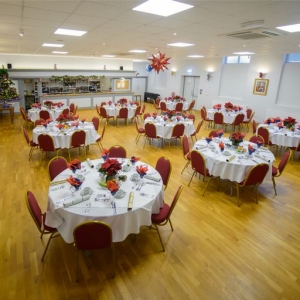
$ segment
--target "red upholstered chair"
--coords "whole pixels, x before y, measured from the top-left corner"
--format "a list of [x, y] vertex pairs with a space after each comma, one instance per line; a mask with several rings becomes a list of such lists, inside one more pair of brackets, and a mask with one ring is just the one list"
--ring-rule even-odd
[[257, 135], [257, 136], [255, 135], [250, 137], [249, 142], [251, 142], [257, 144], [257, 142], [261, 142], [263, 146], [264, 142], [264, 138], [261, 136]]
[[101, 117], [100, 124], [102, 121], [102, 119], [106, 119], [107, 124], [109, 124], [109, 119], [112, 119], [113, 121], [115, 120], [114, 116], [110, 116], [108, 115], [106, 110], [105, 108], [101, 106], [100, 109], [100, 113]]
[[146, 106], [147, 105], [143, 104], [140, 112], [138, 115], [140, 117], [142, 117], [144, 115]]
[[138, 106], [137, 106], [133, 117], [131, 119], [132, 123], [136, 117], [137, 118], [141, 115], [141, 111], [142, 107], [140, 105]]
[[143, 149], [145, 146], [147, 141], [148, 141], [150, 145], [152, 143], [154, 139], [157, 140], [157, 148], [158, 146], [158, 142], [163, 140], [162, 139], [162, 138], [158, 136], [157, 137], [156, 129], [155, 125], [152, 123], [146, 123], [145, 126], [145, 140]]
[[246, 115], [247, 119], [250, 119], [250, 117], [252, 113], [252, 109], [248, 108], [246, 111]]
[[214, 115], [214, 128], [216, 128], [216, 125], [220, 125], [221, 127], [222, 128], [223, 128], [224, 122], [224, 116], [223, 114], [219, 112], [215, 112]]
[[39, 148], [39, 145], [33, 142], [29, 137], [27, 130], [26, 131], [25, 127], [22, 127], [22, 131], [27, 144], [30, 148], [29, 157], [29, 161], [30, 161], [33, 151]]
[[164, 185], [164, 189], [166, 189], [167, 188], [170, 177], [172, 170], [172, 166], [170, 161], [168, 157], [164, 156], [161, 156], [157, 161], [155, 168], [158, 172], [162, 178], [163, 183]]
[[[102, 130], [102, 134], [100, 136], [96, 141], [95, 139], [95, 142], [98, 146], [100, 150], [100, 152], [103, 148], [102, 143], [101, 143], [103, 140], [104, 136], [107, 123], [105, 122]], [[100, 122], [98, 117], [93, 117], [92, 120], [92, 122], [96, 131], [98, 132], [99, 126], [99, 124]], [[91, 145], [93, 145], [92, 143]]]
[[101, 107], [107, 104], [106, 103], [106, 102], [101, 102]]
[[166, 102], [162, 101], [164, 102], [160, 102], [160, 108], [163, 113], [163, 111], [167, 111], [167, 109]]
[[34, 123], [34, 127], [39, 126], [37, 125], [42, 125], [43, 123], [44, 121], [45, 123], [45, 120], [40, 118], [41, 119], [37, 119]]
[[257, 127], [256, 121], [253, 119], [252, 123], [252, 127], [253, 135], [256, 135]]
[[277, 145], [272, 143], [270, 140], [270, 135], [268, 129], [264, 127], [259, 127], [257, 131], [257, 135], [259, 135], [263, 137], [264, 141], [264, 145], [269, 148], [275, 148], [276, 150], [275, 154], [277, 154], [278, 147]]
[[109, 155], [109, 157], [114, 158], [126, 158], [127, 156], [126, 149], [123, 147], [119, 145], [115, 145], [113, 146], [108, 149]]
[[137, 135], [136, 140], [135, 138], [136, 144], [137, 144], [142, 134], [143, 136], [145, 133], [145, 129], [143, 127], [139, 127], [138, 124], [138, 119], [136, 118], [134, 118], [134, 122], [136, 126]]
[[197, 134], [199, 133], [202, 126], [204, 122], [204, 120], [201, 120], [198, 124], [196, 129], [190, 136], [193, 143], [193, 139], [195, 136], [195, 143], [197, 140]]
[[48, 172], [50, 180], [51, 181], [53, 181], [54, 178], [63, 171], [67, 169], [68, 168], [68, 164], [67, 160], [64, 157], [58, 156], [51, 159], [48, 164]]
[[211, 132], [210, 130], [209, 137], [218, 137], [218, 135], [217, 130], [212, 130]]
[[79, 279], [79, 256], [81, 251], [87, 251], [103, 249], [110, 248], [112, 249], [113, 271], [113, 278], [115, 274], [115, 254], [113, 240], [113, 236], [111, 227], [107, 224], [103, 222], [93, 220], [95, 221], [89, 221], [82, 223], [75, 227], [73, 233], [74, 241], [75, 245], [78, 250], [76, 268], [76, 281], [80, 280]]
[[76, 104], [72, 103], [69, 105], [69, 113], [74, 115], [75, 105]]
[[175, 111], [178, 112], [182, 112], [183, 108], [183, 103], [182, 102], [178, 102], [175, 107]]
[[58, 156], [59, 150], [60, 152], [61, 148], [55, 148], [54, 142], [52, 137], [50, 135], [46, 134], [40, 134], [38, 137], [38, 141], [40, 152], [41, 150], [41, 156], [40, 163], [41, 165], [43, 154], [43, 153], [56, 152], [56, 156]]
[[33, 124], [34, 123], [28, 116], [25, 110], [21, 105], [20, 108], [20, 112], [23, 119], [25, 123], [25, 124], [26, 129], [29, 124]]
[[46, 215], [46, 213], [43, 214], [37, 201], [34, 195], [31, 191], [27, 191], [26, 194], [25, 198], [28, 210], [29, 210], [31, 216], [35, 223], [38, 229], [41, 234], [41, 238], [42, 238], [44, 234], [50, 234], [50, 236], [47, 243], [41, 260], [43, 261], [51, 241], [54, 238], [60, 236], [56, 228], [48, 227], [50, 226], [45, 225]]
[[50, 113], [46, 110], [42, 110], [39, 112], [39, 116], [40, 118], [45, 120], [50, 119]]
[[232, 126], [232, 128], [234, 132], [236, 131], [236, 127], [238, 127], [238, 130], [241, 131], [241, 126], [243, 122], [244, 118], [244, 114], [237, 114], [234, 120], [231, 124], [225, 124], [225, 131], [227, 128], [227, 126]]
[[203, 108], [202, 107], [201, 112], [200, 110], [202, 120], [205, 122], [205, 129], [207, 126], [211, 127], [213, 120], [208, 118], [207, 115], [207, 113], [205, 109]]
[[181, 140], [182, 145], [183, 155], [184, 159], [187, 161], [181, 173], [182, 174], [186, 167], [190, 164], [191, 160], [190, 148], [187, 136], [185, 134], [182, 138], [182, 142]]
[[206, 163], [205, 159], [202, 154], [198, 151], [197, 150], [193, 150], [191, 153], [191, 165], [194, 172], [193, 173], [189, 183], [188, 186], [190, 186], [190, 184], [195, 174], [198, 173], [203, 176], [203, 182], [207, 177], [208, 179], [208, 180], [203, 193], [202, 196], [204, 196], [206, 190], [211, 180], [214, 179], [218, 178], [220, 177], [215, 177], [211, 175], [210, 174], [206, 167]]
[[95, 105], [96, 111], [99, 117], [101, 117], [100, 109], [98, 105], [97, 104]]
[[247, 175], [246, 179], [241, 182], [234, 182], [237, 189], [238, 205], [239, 206], [241, 205], [240, 198], [240, 192], [239, 194], [240, 188], [247, 186], [253, 186], [256, 191], [256, 203], [258, 203], [258, 193], [257, 189], [258, 187], [263, 181], [269, 169], [269, 165], [264, 163], [262, 164], [258, 164], [252, 167]]
[[195, 104], [195, 99], [194, 101], [193, 99], [189, 105], [188, 109], [185, 111], [191, 114]]
[[68, 149], [69, 159], [71, 162], [71, 157], [70, 150], [76, 148], [78, 148], [79, 149], [79, 153], [80, 155], [80, 148], [83, 148], [85, 157], [86, 159], [86, 148], [85, 144], [86, 138], [86, 132], [83, 130], [76, 130], [78, 131], [74, 131], [72, 135], [71, 134], [70, 145]]
[[[294, 152], [299, 152], [300, 150], [300, 141], [297, 147], [288, 147], [288, 149], [292, 152], [291, 157], [292, 163], [294, 159]], [[300, 157], [300, 155], [298, 159], [299, 161]]]
[[124, 109], [124, 107], [119, 110], [119, 114], [116, 118], [116, 122], [118, 127], [119, 125], [119, 120], [122, 119], [123, 119], [126, 125], [127, 125], [128, 115], [128, 108], [125, 107]]
[[188, 119], [193, 121], [194, 124], [196, 118], [194, 114], [189, 114], [187, 118]]
[[70, 109], [69, 108], [65, 108], [64, 110], [63, 108], [62, 114], [65, 115], [69, 115], [70, 113]]
[[277, 195], [275, 179], [275, 177], [280, 177], [283, 172], [287, 164], [291, 157], [292, 153], [290, 150], [287, 150], [283, 156], [278, 166], [279, 167], [272, 166], [272, 178], [274, 190], [276, 195]]
[[180, 123], [179, 123], [175, 125], [172, 130], [171, 138], [169, 140], [169, 147], [170, 145], [171, 140], [175, 139], [175, 144], [177, 143], [177, 139], [179, 139], [179, 141], [184, 134], [185, 127], [184, 124]]
[[164, 252], [165, 250], [160, 234], [158, 227], [159, 226], [163, 226], [167, 224], [169, 221], [171, 228], [172, 232], [173, 231], [173, 227], [170, 218], [173, 211], [183, 190], [183, 186], [181, 184], [178, 189], [175, 195], [170, 206], [166, 203], [164, 202], [163, 206], [158, 214], [153, 214], [151, 215], [151, 219], [152, 223], [157, 231], [163, 250]]
[[144, 120], [152, 116], [151, 115], [150, 113], [145, 113], [143, 116], [143, 118]]
[[77, 104], [74, 108], [73, 112], [71, 112], [71, 111], [70, 109], [70, 114], [74, 116], [77, 114], [78, 106]]
[[154, 101], [153, 105], [154, 103], [154, 108], [155, 112], [157, 112], [161, 109], [160, 104], [161, 104], [161, 100], [159, 97]]
[[[252, 122], [252, 120], [255, 114], [255, 112], [251, 112], [251, 114], [248, 119], [249, 120], [244, 120], [242, 123], [242, 125], [246, 125], [247, 127], [247, 131], [249, 131], [249, 124], [253, 123]], [[248, 116], [248, 112], [247, 110], [247, 114]]]

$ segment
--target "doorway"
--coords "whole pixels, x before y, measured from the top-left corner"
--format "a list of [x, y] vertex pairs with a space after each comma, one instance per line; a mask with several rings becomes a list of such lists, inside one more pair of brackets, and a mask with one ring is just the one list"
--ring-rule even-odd
[[198, 93], [200, 80], [200, 76], [184, 76], [183, 85], [183, 97], [189, 102], [190, 102], [195, 99], [197, 103], [198, 96]]

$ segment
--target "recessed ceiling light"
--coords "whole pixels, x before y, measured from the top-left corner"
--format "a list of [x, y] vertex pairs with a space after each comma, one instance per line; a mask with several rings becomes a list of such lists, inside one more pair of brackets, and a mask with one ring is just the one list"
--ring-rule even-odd
[[116, 56], [114, 55], [102, 55], [102, 57], [108, 58], [112, 58]]
[[52, 51], [52, 53], [57, 54], [68, 54], [68, 52], [58, 51]]
[[62, 47], [65, 45], [63, 44], [55, 44], [45, 43], [41, 46], [48, 47]]
[[232, 54], [241, 55], [251, 55], [256, 53], [250, 52], [235, 52]]
[[201, 58], [205, 56], [199, 55], [190, 55], [186, 57], [193, 58]]
[[194, 7], [194, 6], [175, 1], [171, 0], [158, 1], [156, 0], [149, 0], [141, 4], [131, 10], [133, 10], [162, 16], [167, 17], [169, 16]]
[[135, 53], [145, 53], [146, 51], [147, 50], [142, 50], [134, 49], [136, 50], [131, 50], [128, 52]]
[[285, 26], [277, 27], [276, 28], [284, 31], [292, 33], [295, 32], [299, 32], [300, 30], [300, 24], [292, 24], [294, 25], [289, 25]]
[[59, 28], [53, 33], [56, 34], [66, 35], [75, 36], [81, 36], [87, 33], [87, 31], [81, 31], [75, 30], [65, 29]]
[[194, 46], [194, 44], [191, 44], [178, 42], [178, 43], [167, 44], [169, 45], [167, 46], [182, 47]]

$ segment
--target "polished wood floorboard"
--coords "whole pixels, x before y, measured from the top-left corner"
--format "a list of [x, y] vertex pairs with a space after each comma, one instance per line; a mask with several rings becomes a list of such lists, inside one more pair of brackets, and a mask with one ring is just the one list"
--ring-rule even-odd
[[[253, 189], [247, 188], [241, 193], [242, 207], [237, 206], [236, 190], [232, 196], [224, 193], [224, 181], [219, 187], [217, 180], [211, 182], [204, 197], [201, 197], [205, 183], [197, 177], [193, 179], [190, 188], [187, 185], [192, 174], [190, 165], [181, 176], [181, 171], [185, 163], [180, 145], [173, 145], [160, 148], [147, 145], [143, 150], [143, 138], [135, 145], [136, 130], [134, 125], [130, 123], [126, 127], [121, 120], [119, 128], [109, 124], [102, 144], [107, 148], [117, 143], [126, 147], [128, 156], [140, 156], [143, 161], [154, 166], [159, 156], [166, 155], [171, 159], [173, 170], [168, 188], [165, 193], [165, 201], [169, 203], [181, 183], [185, 187], [172, 216], [174, 233], [168, 225], [161, 228], [161, 234], [167, 251], [163, 253], [156, 231], [143, 227], [135, 239], [131, 234], [124, 242], [116, 243], [116, 276], [112, 279], [111, 258], [109, 251], [98, 251], [89, 253], [80, 260], [80, 282], [75, 282], [75, 271], [76, 251], [72, 244], [66, 244], [60, 237], [52, 240], [44, 262], [40, 261], [48, 236], [41, 239], [26, 206], [25, 199], [25, 191], [33, 190], [44, 212], [47, 206], [47, 193], [49, 182], [47, 171], [48, 158], [44, 158], [40, 166], [40, 151], [34, 151], [31, 161], [28, 160], [29, 149], [21, 132], [22, 119], [17, 114], [13, 126], [8, 115], [0, 116], [1, 184], [0, 206], [0, 299], [152, 299], [260, 299], [300, 299], [300, 218], [299, 187], [300, 165], [297, 154], [293, 164], [289, 163], [282, 176], [276, 179], [278, 196], [275, 196], [271, 182], [265, 182], [259, 188], [259, 203], [255, 205]], [[91, 146], [88, 155], [90, 159], [99, 158], [100, 152], [97, 146]], [[82, 110], [78, 113], [89, 120], [97, 114], [95, 110]], [[202, 128], [198, 138], [208, 135], [209, 130]], [[153, 112], [153, 106], [147, 105], [146, 112]], [[200, 120], [200, 111], [195, 111], [197, 118], [196, 122]], [[276, 164], [281, 160], [282, 152], [278, 154]], [[74, 150], [71, 157], [76, 156], [78, 152]], [[28, 132], [32, 135], [32, 127]], [[63, 155], [68, 158], [66, 151]]]

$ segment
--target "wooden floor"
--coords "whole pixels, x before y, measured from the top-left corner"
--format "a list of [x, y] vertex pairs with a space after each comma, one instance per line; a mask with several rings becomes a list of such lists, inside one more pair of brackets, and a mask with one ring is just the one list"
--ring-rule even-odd
[[[204, 197], [201, 196], [205, 185], [198, 177], [193, 179], [190, 188], [187, 185], [192, 174], [191, 166], [181, 175], [181, 171], [185, 163], [180, 146], [174, 145], [157, 148], [148, 145], [143, 149], [143, 138], [135, 145], [136, 130], [133, 124], [126, 126], [121, 122], [119, 127], [109, 125], [103, 143], [106, 148], [118, 143], [126, 147], [128, 156], [140, 156], [142, 160], [154, 166], [160, 156], [165, 155], [171, 158], [173, 169], [165, 201], [169, 203], [180, 183], [185, 187], [172, 216], [174, 233], [168, 225], [161, 228], [162, 237], [167, 251], [163, 253], [156, 231], [143, 227], [135, 240], [131, 235], [123, 242], [115, 244], [117, 257], [115, 278], [111, 278], [110, 252], [92, 252], [81, 260], [80, 283], [75, 283], [75, 264], [76, 252], [73, 245], [67, 244], [60, 237], [52, 241], [44, 262], [40, 261], [48, 237], [41, 238], [28, 212], [25, 202], [25, 191], [33, 190], [44, 212], [47, 206], [47, 192], [49, 182], [47, 172], [48, 159], [44, 158], [40, 167], [40, 152], [35, 151], [30, 162], [28, 160], [29, 149], [21, 132], [22, 120], [20, 116], [16, 116], [14, 125], [10, 123], [9, 116], [3, 115], [0, 119], [1, 183], [0, 206], [0, 299], [167, 299], [264, 299], [300, 299], [300, 212], [299, 189], [300, 163], [297, 156], [293, 165], [289, 163], [283, 175], [276, 180], [278, 193], [276, 197], [271, 182], [263, 183], [259, 189], [259, 203], [255, 205], [253, 189], [245, 189], [242, 194], [242, 206], [237, 208], [236, 192], [231, 196], [224, 193], [224, 181], [217, 191], [219, 181], [212, 181]], [[97, 146], [90, 146], [89, 159], [99, 158], [100, 152]], [[96, 110], [79, 111], [80, 117], [85, 117], [89, 120], [96, 115]], [[198, 137], [207, 136], [209, 131], [202, 129]], [[153, 108], [149, 104], [145, 112], [152, 112]], [[199, 122], [201, 112], [195, 111]], [[276, 164], [280, 161], [281, 152], [277, 159]], [[72, 157], [76, 156], [78, 152], [74, 151]]]

